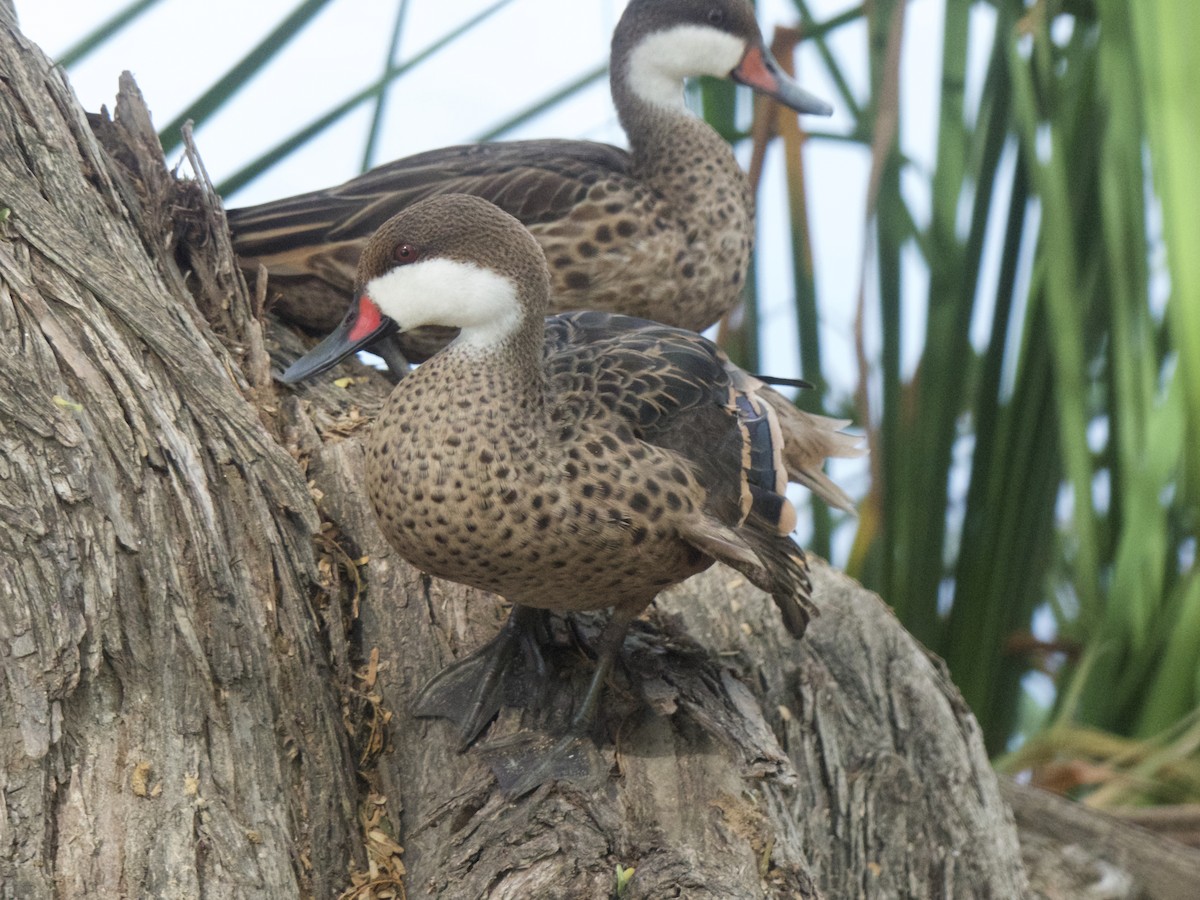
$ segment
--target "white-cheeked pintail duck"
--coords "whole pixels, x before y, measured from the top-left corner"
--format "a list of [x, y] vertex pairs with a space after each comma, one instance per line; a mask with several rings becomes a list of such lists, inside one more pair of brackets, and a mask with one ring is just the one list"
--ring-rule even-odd
[[[568, 735], [550, 750], [496, 769], [505, 790], [515, 795], [569, 771], [627, 628], [661, 590], [722, 561], [772, 595], [791, 634], [801, 636], [813, 611], [804, 552], [789, 537], [797, 516], [784, 491], [787, 481], [778, 416], [760, 394], [761, 383], [732, 365], [715, 345], [694, 333], [642, 320], [595, 311], [547, 317], [552, 279], [541, 248], [519, 221], [477, 196], [444, 195], [417, 202], [384, 224], [368, 243], [358, 266], [356, 301], [338, 329], [283, 373], [287, 383], [317, 374], [382, 335], [433, 325], [460, 329], [453, 342], [398, 382], [369, 433], [366, 486], [384, 534], [399, 555], [430, 574], [500, 594], [515, 605], [510, 624], [492, 644], [437, 676], [421, 695], [419, 712], [457, 720], [465, 748], [499, 709], [505, 662], [530, 630], [531, 610], [614, 610], [599, 645], [596, 671]], [[829, 430], [841, 424], [814, 416], [806, 454], [854, 455], [855, 439]]]
[[[637, 316], [700, 332], [739, 303], [754, 237], [754, 198], [727, 142], [684, 105], [684, 79], [704, 75], [733, 78], [803, 113], [829, 114], [830, 108], [794, 83], [780, 68], [764, 44], [752, 7], [746, 0], [631, 0], [617, 25], [612, 42], [610, 73], [612, 97], [631, 149], [578, 140], [534, 140], [454, 146], [423, 153], [381, 166], [341, 186], [229, 212], [235, 249], [249, 271], [263, 264], [282, 293], [275, 308], [285, 319], [322, 332], [333, 328], [344, 313], [360, 252], [373, 232], [393, 215], [421, 198], [452, 192], [472, 194], [489, 200], [524, 223], [542, 246], [552, 270], [551, 311], [595, 309]], [[420, 361], [447, 341], [446, 332], [406, 333], [401, 344], [408, 358]]]

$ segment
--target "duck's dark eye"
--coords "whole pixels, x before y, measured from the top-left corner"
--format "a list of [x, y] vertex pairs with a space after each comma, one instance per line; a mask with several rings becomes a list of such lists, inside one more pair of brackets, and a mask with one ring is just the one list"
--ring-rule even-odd
[[393, 252], [393, 256], [396, 261], [401, 264], [406, 264], [416, 261], [420, 255], [419, 251], [413, 245], [406, 243], [400, 243], [395, 248]]
[[711, 8], [707, 14], [707, 19], [709, 23], [715, 26], [718, 26], [723, 24], [725, 16], [723, 11], [718, 8]]

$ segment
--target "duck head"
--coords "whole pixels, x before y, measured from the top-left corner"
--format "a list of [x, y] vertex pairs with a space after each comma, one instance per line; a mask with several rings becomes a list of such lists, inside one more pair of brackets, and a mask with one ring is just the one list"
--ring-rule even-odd
[[419, 201], [381, 225], [367, 244], [358, 263], [355, 300], [338, 328], [286, 370], [281, 380], [291, 384], [325, 371], [383, 336], [426, 326], [444, 326], [461, 329], [453, 345], [468, 349], [486, 349], [501, 346], [531, 320], [536, 322], [538, 340], [549, 297], [549, 275], [540, 246], [519, 221], [487, 201], [470, 195], [446, 194]]
[[616, 28], [612, 45], [613, 95], [627, 89], [645, 104], [673, 109], [683, 107], [682, 85], [687, 78], [705, 75], [733, 79], [771, 97], [800, 113], [831, 115], [831, 106], [802, 88], [782, 70], [766, 46], [751, 5], [745, 0], [631, 0]]

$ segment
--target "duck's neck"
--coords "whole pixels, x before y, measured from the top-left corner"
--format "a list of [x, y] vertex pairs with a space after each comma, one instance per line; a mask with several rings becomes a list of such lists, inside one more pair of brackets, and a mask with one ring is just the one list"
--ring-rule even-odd
[[612, 94], [619, 120], [627, 135], [633, 160], [634, 174], [673, 202], [681, 214], [690, 218], [719, 194], [734, 193], [742, 196], [749, 212], [753, 215], [753, 201], [746, 178], [726, 141], [708, 124], [689, 110], [684, 101], [683, 85], [677, 81], [641, 73], [636, 88], [629, 54], [613, 57], [610, 78]]
[[544, 340], [544, 318], [526, 315], [510, 333], [495, 342], [482, 344], [459, 339], [424, 363], [402, 381], [400, 386], [410, 405], [414, 400], [431, 412], [436, 411], [436, 418], [448, 426], [460, 421], [476, 431], [495, 432], [499, 441], [507, 433], [539, 433], [545, 428], [546, 406], [546, 381], [542, 360]]

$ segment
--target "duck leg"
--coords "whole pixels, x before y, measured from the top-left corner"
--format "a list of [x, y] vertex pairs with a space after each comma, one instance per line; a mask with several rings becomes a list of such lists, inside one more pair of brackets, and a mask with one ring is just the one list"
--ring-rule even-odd
[[399, 381], [410, 371], [411, 365], [404, 354], [398, 335], [390, 334], [383, 337], [367, 348], [369, 352], [378, 356], [384, 361], [392, 375]]
[[601, 635], [595, 670], [583, 700], [571, 720], [565, 733], [556, 739], [538, 733], [525, 731], [486, 744], [479, 750], [495, 774], [502, 793], [511, 798], [516, 798], [551, 780], [583, 781], [601, 775], [603, 763], [589, 737], [606, 683], [630, 625], [642, 608], [618, 608]]
[[517, 651], [524, 651], [526, 669], [532, 672], [536, 683], [535, 692], [545, 690], [546, 666], [539, 644], [546, 630], [547, 611], [515, 604], [499, 634], [478, 651], [444, 668], [425, 685], [415, 702], [415, 716], [448, 718], [459, 726], [459, 751], [465, 750], [496, 715], [504, 700], [506, 683], [510, 681]]

